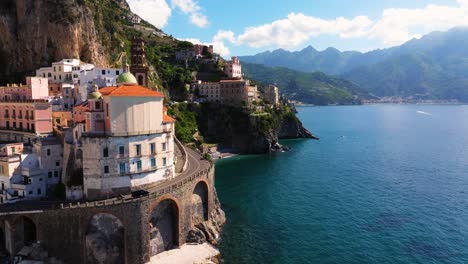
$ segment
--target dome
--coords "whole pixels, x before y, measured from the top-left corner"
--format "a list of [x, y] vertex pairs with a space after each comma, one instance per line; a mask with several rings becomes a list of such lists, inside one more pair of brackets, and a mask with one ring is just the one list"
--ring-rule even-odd
[[134, 75], [128, 72], [126, 72], [122, 74], [117, 78], [117, 85], [121, 85], [136, 84], [138, 83]]
[[97, 92], [93, 92], [88, 95], [88, 99], [95, 100], [99, 99], [103, 96], [102, 95], [100, 92], [96, 91]]

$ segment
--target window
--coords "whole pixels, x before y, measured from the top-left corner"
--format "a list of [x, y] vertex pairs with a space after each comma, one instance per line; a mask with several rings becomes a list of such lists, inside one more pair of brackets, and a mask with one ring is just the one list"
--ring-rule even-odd
[[37, 194], [40, 195], [42, 193], [41, 188], [38, 188], [37, 190]]
[[162, 143], [162, 151], [166, 151], [166, 143]]
[[43, 181], [43, 178], [39, 178], [39, 181]]
[[150, 146], [151, 154], [155, 154], [156, 152], [156, 150], [155, 143], [151, 143]]
[[125, 174], [126, 172], [126, 164], [124, 163], [120, 163], [119, 166], [119, 170], [120, 174]]
[[14, 147], [12, 147], [11, 150], [13, 154], [16, 153], [16, 148]]
[[163, 166], [167, 166], [167, 158], [164, 157], [162, 160]]
[[121, 74], [120, 73], [117, 69], [116, 74], [117, 75]]
[[103, 157], [108, 157], [109, 155], [108, 147], [105, 147], [103, 150]]
[[125, 147], [124, 146], [120, 146], [119, 149], [119, 154], [122, 158], [124, 156], [125, 152]]
[[137, 171], [140, 172], [142, 171], [142, 164], [141, 160], [138, 160], [137, 163]]
[[108, 174], [109, 172], [109, 166], [105, 165], [107, 166], [104, 166], [104, 173]]
[[58, 171], [54, 171], [54, 177], [57, 178], [58, 176]]
[[141, 145], [139, 144], [135, 146], [136, 148], [136, 156], [141, 156]]
[[100, 102], [95, 102], [95, 107], [96, 109], [100, 109], [101, 107], [101, 106]]
[[106, 73], [106, 71], [104, 70], [102, 70], [102, 75], [105, 75]]
[[156, 159], [155, 158], [151, 158], [151, 168], [155, 168], [156, 166]]
[[52, 171], [49, 171], [48, 174], [48, 178], [52, 178]]
[[60, 165], [60, 161], [56, 161], [56, 166], [59, 167]]

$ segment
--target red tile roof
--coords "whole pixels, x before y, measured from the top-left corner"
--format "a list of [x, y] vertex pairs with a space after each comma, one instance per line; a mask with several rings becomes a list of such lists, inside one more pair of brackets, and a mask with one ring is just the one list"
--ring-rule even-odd
[[138, 85], [121, 85], [123, 86], [111, 87], [105, 87], [100, 89], [99, 92], [104, 96], [121, 96], [123, 97], [138, 96], [163, 97], [165, 96], [160, 92], [155, 91]]
[[176, 122], [174, 121], [176, 120], [171, 117], [165, 114], [163, 114], [163, 123], [167, 123]]

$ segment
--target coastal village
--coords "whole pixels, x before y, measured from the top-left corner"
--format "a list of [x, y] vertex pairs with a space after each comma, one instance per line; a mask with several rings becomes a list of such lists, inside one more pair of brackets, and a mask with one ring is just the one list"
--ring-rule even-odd
[[[145, 61], [144, 44], [141, 40], [134, 40], [132, 48], [132, 61], [129, 68], [103, 68], [75, 59], [64, 59], [47, 67], [37, 69], [36, 76], [26, 77], [26, 84], [10, 84], [0, 88], [1, 99], [0, 106], [1, 145], [0, 178], [1, 186], [0, 203], [10, 203], [27, 199], [43, 199], [53, 195], [60, 197], [59, 183], [66, 188], [66, 200], [95, 199], [111, 196], [175, 177], [174, 134], [174, 119], [167, 114], [163, 93], [147, 88], [148, 78], [148, 67]], [[258, 88], [243, 78], [241, 65], [238, 58], [234, 57], [224, 65], [225, 78], [217, 82], [204, 82], [196, 80], [190, 85], [191, 91], [197, 95], [193, 100], [197, 102], [210, 102], [238, 106], [250, 106], [259, 99]], [[213, 47], [195, 45], [192, 51], [179, 51], [176, 58], [191, 59], [203, 59], [202, 51], [206, 50], [213, 55]], [[271, 105], [279, 104], [278, 87], [268, 85], [262, 98]]]
[[[41, 212], [43, 208], [66, 209], [97, 206], [100, 202], [113, 204], [126, 201], [137, 201], [143, 197], [159, 197], [159, 189], [165, 194], [169, 185], [174, 191], [206, 173], [207, 183], [199, 182], [189, 194], [197, 198], [188, 204], [190, 214], [182, 217], [190, 220], [183, 233], [189, 235], [183, 239], [176, 238], [172, 230], [183, 223], [177, 223], [171, 210], [176, 210], [176, 203], [160, 203], [151, 214], [149, 231], [138, 235], [145, 236], [150, 233], [150, 255], [154, 256], [190, 241], [199, 243], [208, 242], [215, 244], [224, 216], [217, 201], [212, 183], [214, 176], [210, 159], [201, 162], [202, 152], [185, 147], [175, 136], [175, 119], [168, 114], [168, 103], [163, 92], [149, 88], [149, 68], [146, 58], [144, 41], [136, 38], [132, 41], [130, 63], [121, 68], [101, 67], [72, 58], [65, 58], [48, 66], [36, 70], [36, 76], [27, 76], [25, 84], [10, 84], [0, 87], [0, 184], [0, 217]], [[244, 78], [239, 58], [234, 57], [224, 63], [222, 80], [211, 82], [194, 79], [188, 88], [191, 102], [197, 104], [207, 103], [247, 109], [253, 112], [262, 112], [266, 106], [273, 108], [281, 104], [277, 86], [267, 85], [261, 94], [257, 86]], [[49, 252], [55, 242], [47, 242], [50, 238], [39, 230], [46, 225], [34, 218], [24, 216], [15, 224], [8, 220], [0, 221], [1, 247], [2, 252], [14, 258], [15, 263], [30, 259], [51, 261], [47, 250], [41, 247], [47, 244]], [[213, 46], [194, 45], [192, 50], [179, 50], [175, 56], [178, 61], [186, 64], [194, 61], [205, 64], [217, 64], [222, 58], [213, 52]], [[105, 243], [93, 234], [86, 235], [87, 259], [92, 259], [91, 263], [121, 263], [109, 260], [109, 252], [101, 252], [89, 243]], [[120, 221], [109, 215], [94, 215], [106, 223]], [[103, 231], [99, 229], [108, 227], [96, 226], [91, 228], [101, 235]], [[216, 250], [210, 249], [208, 256], [215, 256]], [[169, 220], [163, 218], [164, 212], [168, 213]], [[105, 261], [99, 261], [99, 256], [104, 256]], [[145, 258], [139, 255], [134, 258]]]

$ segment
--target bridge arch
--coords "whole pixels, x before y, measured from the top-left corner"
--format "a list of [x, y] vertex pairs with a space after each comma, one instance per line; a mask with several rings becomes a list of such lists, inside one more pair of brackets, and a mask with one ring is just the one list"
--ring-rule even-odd
[[37, 241], [37, 228], [36, 224], [30, 217], [26, 216], [18, 216], [14, 221], [13, 220], [15, 233], [17, 238], [19, 238], [19, 245], [22, 247], [26, 245], [30, 245]]
[[209, 202], [209, 189], [208, 184], [205, 180], [200, 180], [195, 186], [192, 192], [191, 196], [191, 200], [192, 224], [197, 224], [200, 222], [208, 220]]
[[150, 244], [149, 242], [151, 257], [165, 251], [170, 250], [180, 245], [180, 218], [180, 206], [178, 200], [174, 197], [170, 195], [164, 195], [157, 200], [153, 205], [149, 215]]
[[111, 264], [118, 263], [125, 264], [125, 226], [119, 218], [109, 213], [99, 213], [92, 216], [88, 222], [85, 237], [86, 263]]

